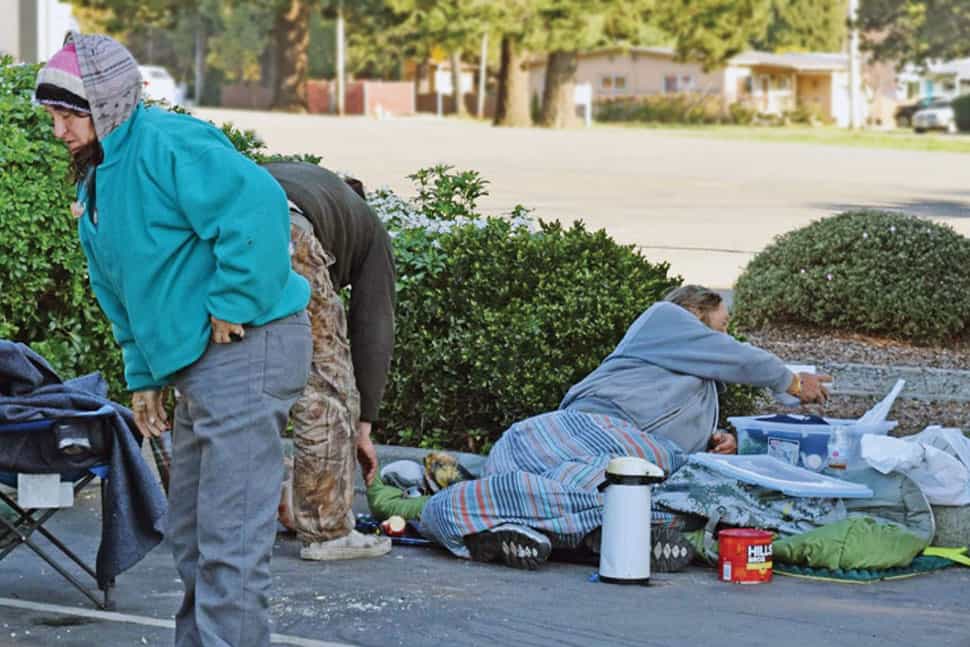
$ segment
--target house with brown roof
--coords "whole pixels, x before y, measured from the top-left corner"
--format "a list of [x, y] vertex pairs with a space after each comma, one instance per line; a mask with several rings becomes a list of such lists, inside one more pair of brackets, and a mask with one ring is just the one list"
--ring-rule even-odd
[[[741, 103], [763, 114], [779, 115], [800, 107], [810, 110], [823, 120], [845, 126], [849, 124], [848, 56], [838, 53], [790, 53], [780, 54], [752, 51], [737, 55], [721, 68], [706, 70], [698, 63], [678, 61], [672, 48], [662, 47], [634, 47], [598, 50], [580, 55], [576, 75], [576, 83], [591, 83], [595, 101], [681, 93], [697, 93], [718, 98], [725, 110], [732, 104]], [[545, 60], [530, 64], [530, 90], [540, 101], [545, 80]]]

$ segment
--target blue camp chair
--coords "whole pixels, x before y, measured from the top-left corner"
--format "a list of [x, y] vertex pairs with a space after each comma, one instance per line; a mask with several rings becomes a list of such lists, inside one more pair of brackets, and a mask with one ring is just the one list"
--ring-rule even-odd
[[[114, 585], [113, 579], [100, 588], [102, 595], [97, 596], [66, 568], [67, 561], [58, 562], [57, 553], [44, 548], [32, 539], [35, 532], [43, 536], [62, 554], [72, 561], [97, 582], [96, 571], [43, 525], [58, 512], [60, 508], [24, 509], [11, 497], [0, 491], [0, 499], [18, 515], [13, 521], [0, 514], [0, 560], [4, 559], [14, 550], [22, 545], [30, 549], [101, 609], [110, 610], [114, 608], [111, 592]], [[74, 468], [60, 472], [62, 482], [72, 482], [75, 497], [97, 477], [100, 483], [102, 514], [104, 516], [105, 483], [109, 475], [109, 466], [100, 461], [108, 457], [101, 457], [96, 464], [80, 469]], [[35, 436], [44, 442], [51, 442], [57, 420], [46, 419], [26, 422], [0, 424], [0, 443], [4, 443], [4, 437], [23, 439], [25, 433], [36, 434], [51, 434], [45, 438], [41, 436]], [[0, 471], [0, 483], [17, 488], [18, 472]]]

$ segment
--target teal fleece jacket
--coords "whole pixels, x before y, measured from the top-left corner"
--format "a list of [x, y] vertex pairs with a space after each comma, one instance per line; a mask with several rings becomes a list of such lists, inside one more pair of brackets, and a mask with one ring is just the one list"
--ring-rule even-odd
[[309, 285], [290, 266], [288, 205], [284, 192], [270, 174], [237, 152], [219, 129], [200, 120], [139, 104], [127, 120], [103, 139], [104, 159], [94, 173], [94, 205], [87, 203], [91, 193], [87, 180], [78, 185], [78, 200], [85, 208], [79, 223], [79, 237], [88, 262], [91, 288], [112, 324], [116, 340], [122, 348], [128, 389], [134, 391], [162, 387], [171, 375], [196, 361], [206, 350], [211, 334], [210, 315], [229, 322], [259, 326], [304, 309], [309, 301]]

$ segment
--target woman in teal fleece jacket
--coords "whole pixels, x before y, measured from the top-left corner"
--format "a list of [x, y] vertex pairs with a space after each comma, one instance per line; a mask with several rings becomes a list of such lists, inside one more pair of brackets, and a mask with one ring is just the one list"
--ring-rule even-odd
[[175, 414], [168, 532], [186, 591], [177, 619], [176, 644], [269, 645], [268, 602], [269, 566], [282, 473], [280, 435], [291, 407], [307, 382], [311, 348], [310, 329], [304, 310], [309, 298], [309, 284], [290, 267], [288, 206], [283, 190], [268, 173], [238, 153], [218, 128], [191, 117], [144, 106], [140, 101], [141, 77], [131, 53], [109, 37], [74, 34], [39, 73], [35, 98], [50, 112], [56, 136], [69, 147], [78, 190], [73, 210], [88, 265], [91, 285], [121, 347], [136, 423], [143, 436], [158, 436], [169, 428], [163, 395], [165, 387], [174, 384], [180, 395]]

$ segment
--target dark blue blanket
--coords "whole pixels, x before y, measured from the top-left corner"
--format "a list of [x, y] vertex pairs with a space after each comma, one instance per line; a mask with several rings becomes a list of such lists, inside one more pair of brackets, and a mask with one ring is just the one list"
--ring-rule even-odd
[[[167, 507], [165, 498], [157, 480], [140, 453], [141, 436], [137, 434], [131, 411], [107, 399], [107, 385], [99, 373], [63, 382], [44, 359], [22, 344], [0, 340], [0, 425], [40, 419], [93, 418], [106, 430], [104, 461], [111, 467], [107, 484], [101, 542], [97, 555], [96, 568], [99, 584], [104, 585], [139, 561], [163, 540]], [[0, 434], [0, 455], [4, 452], [3, 434]], [[25, 466], [23, 471], [32, 470], [32, 466]]]

